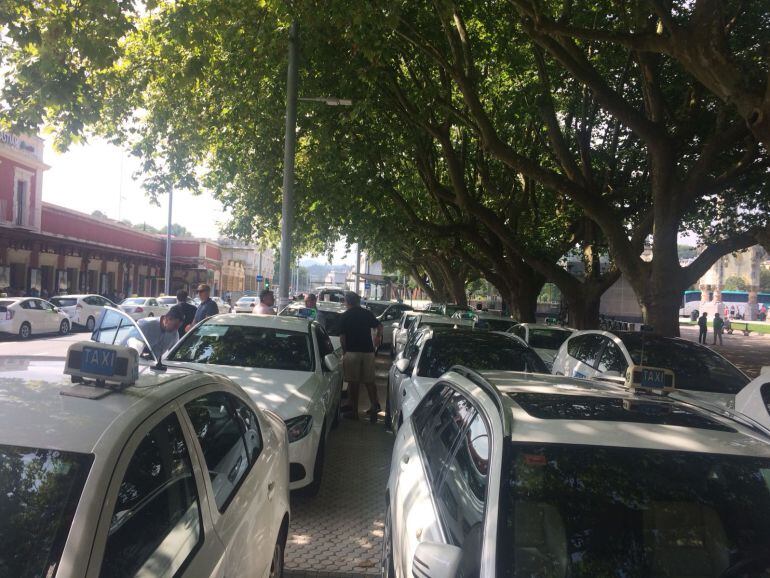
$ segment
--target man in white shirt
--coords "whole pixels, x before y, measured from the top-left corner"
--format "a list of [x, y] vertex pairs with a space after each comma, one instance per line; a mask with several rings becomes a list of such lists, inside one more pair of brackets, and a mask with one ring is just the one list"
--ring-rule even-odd
[[272, 291], [267, 288], [260, 293], [260, 302], [254, 309], [253, 314], [258, 315], [275, 315], [276, 313], [273, 307], [274, 303], [274, 295]]

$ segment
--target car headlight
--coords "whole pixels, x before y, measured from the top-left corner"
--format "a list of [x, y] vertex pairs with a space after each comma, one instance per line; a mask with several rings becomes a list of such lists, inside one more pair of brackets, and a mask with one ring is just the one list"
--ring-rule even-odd
[[299, 440], [307, 436], [311, 431], [313, 419], [311, 415], [304, 415], [286, 420], [285, 424], [287, 428], [289, 442], [291, 443]]

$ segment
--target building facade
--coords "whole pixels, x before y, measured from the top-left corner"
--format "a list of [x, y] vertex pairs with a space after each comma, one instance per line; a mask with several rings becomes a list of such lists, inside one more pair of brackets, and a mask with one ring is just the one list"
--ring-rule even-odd
[[[50, 295], [66, 293], [97, 293], [115, 298], [131, 295], [159, 295], [165, 288], [166, 236], [141, 231], [110, 219], [96, 217], [44, 202], [42, 198], [43, 173], [48, 167], [43, 161], [43, 142], [41, 138], [0, 133], [0, 291], [15, 295]], [[246, 246], [239, 246], [237, 255], [233, 250], [234, 242], [221, 242], [198, 238], [173, 238], [171, 249], [171, 291], [183, 288], [191, 292], [200, 283], [208, 283], [216, 296], [224, 293], [224, 286], [249, 286], [248, 274], [256, 284], [254, 269], [246, 263], [257, 258], [242, 259], [241, 254], [250, 251]], [[272, 276], [272, 252], [263, 256], [265, 269]]]

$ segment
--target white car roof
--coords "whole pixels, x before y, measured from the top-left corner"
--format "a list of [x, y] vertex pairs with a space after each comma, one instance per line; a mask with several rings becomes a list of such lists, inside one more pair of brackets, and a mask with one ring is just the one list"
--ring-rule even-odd
[[254, 327], [262, 327], [307, 333], [311, 320], [292, 316], [264, 315], [240, 315], [233, 313], [227, 313], [214, 316], [205, 321], [206, 325], [216, 324], [221, 325], [247, 326]]
[[169, 369], [164, 372], [155, 372], [147, 366], [141, 366], [138, 382], [119, 392], [114, 392], [101, 399], [88, 399], [61, 394], [72, 386], [71, 378], [63, 373], [65, 362], [63, 358], [17, 357], [0, 357], [0, 420], [4, 425], [0, 434], [0, 443], [4, 444], [87, 453], [92, 453], [101, 439], [110, 432], [130, 433], [137, 425], [161, 406], [193, 388], [223, 379], [206, 373], [180, 369]]
[[504, 372], [481, 372], [482, 377], [499, 391], [504, 401], [504, 411], [509, 411], [512, 419], [511, 437], [516, 442], [591, 445], [752, 456], [770, 458], [770, 437], [735, 420], [700, 407], [655, 394], [637, 394], [616, 385], [553, 376]]
[[421, 324], [429, 324], [433, 322], [437, 324], [465, 326], [473, 326], [473, 320], [468, 319], [454, 318], [436, 314], [428, 313], [417, 313]]
[[536, 323], [526, 323], [517, 323], [517, 326], [522, 326], [527, 327], [533, 329], [556, 330], [566, 331], [574, 333], [576, 330], [572, 328], [556, 325], [552, 325]]
[[[342, 303], [322, 301], [323, 300], [317, 300], [316, 305], [316, 309], [322, 311], [327, 311], [340, 313], [344, 313], [348, 308]], [[293, 302], [286, 306], [291, 309], [298, 309], [305, 308], [304, 302]]]
[[101, 297], [100, 295], [94, 294], [65, 294], [63, 295], [57, 295], [51, 296], [51, 299], [56, 298], [74, 298], [81, 299], [87, 297]]

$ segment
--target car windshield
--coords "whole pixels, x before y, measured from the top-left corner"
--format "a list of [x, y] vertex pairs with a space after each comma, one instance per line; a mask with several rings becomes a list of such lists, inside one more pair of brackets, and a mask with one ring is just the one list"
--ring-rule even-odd
[[748, 377], [722, 357], [705, 347], [681, 339], [670, 339], [636, 333], [630, 333], [620, 336], [634, 364], [673, 369], [675, 376], [675, 387], [682, 389], [715, 393], [736, 394], [750, 381]]
[[0, 303], [0, 307], [2, 307], [6, 308], [14, 304], [16, 302], [9, 300], [1, 300]]
[[33, 578], [55, 575], [81, 493], [93, 460], [91, 455], [46, 449], [0, 445], [0, 537], [0, 576], [12, 576], [16, 578]]
[[254, 297], [243, 297], [238, 300], [237, 303], [243, 304], [252, 302], [256, 301], [256, 298]]
[[157, 299], [158, 303], [162, 305], [173, 305], [177, 303], [177, 301], [176, 297], [161, 297]]
[[436, 335], [427, 341], [420, 358], [418, 369], [418, 376], [434, 378], [438, 378], [454, 365], [462, 365], [477, 371], [486, 370], [501, 370], [549, 373], [543, 362], [532, 350], [509, 338], [486, 333], [452, 332], [444, 334]]
[[77, 305], [77, 298], [67, 297], [54, 297], [49, 300], [52, 304], [58, 307], [69, 307]]
[[714, 576], [751, 577], [767, 576], [770, 564], [770, 459], [662, 450], [552, 444], [513, 444], [501, 487], [500, 532], [496, 575], [509, 578], [533, 575], [572, 577]]
[[377, 317], [383, 314], [389, 306], [388, 304], [385, 304], [368, 302], [364, 304], [364, 307], [368, 309]]
[[121, 302], [121, 305], [142, 305], [146, 302], [144, 298], [127, 298]]
[[531, 347], [537, 349], [558, 350], [572, 333], [571, 331], [561, 329], [535, 328], [530, 327], [528, 343]]
[[501, 319], [479, 318], [476, 323], [476, 328], [484, 330], [495, 331], [507, 331], [516, 323], [512, 320], [500, 318]]
[[206, 364], [298, 371], [313, 371], [312, 343], [309, 334], [272, 328], [243, 325], [229, 325], [213, 323], [204, 323], [185, 336], [183, 340], [168, 357], [168, 361], [190, 362]]

